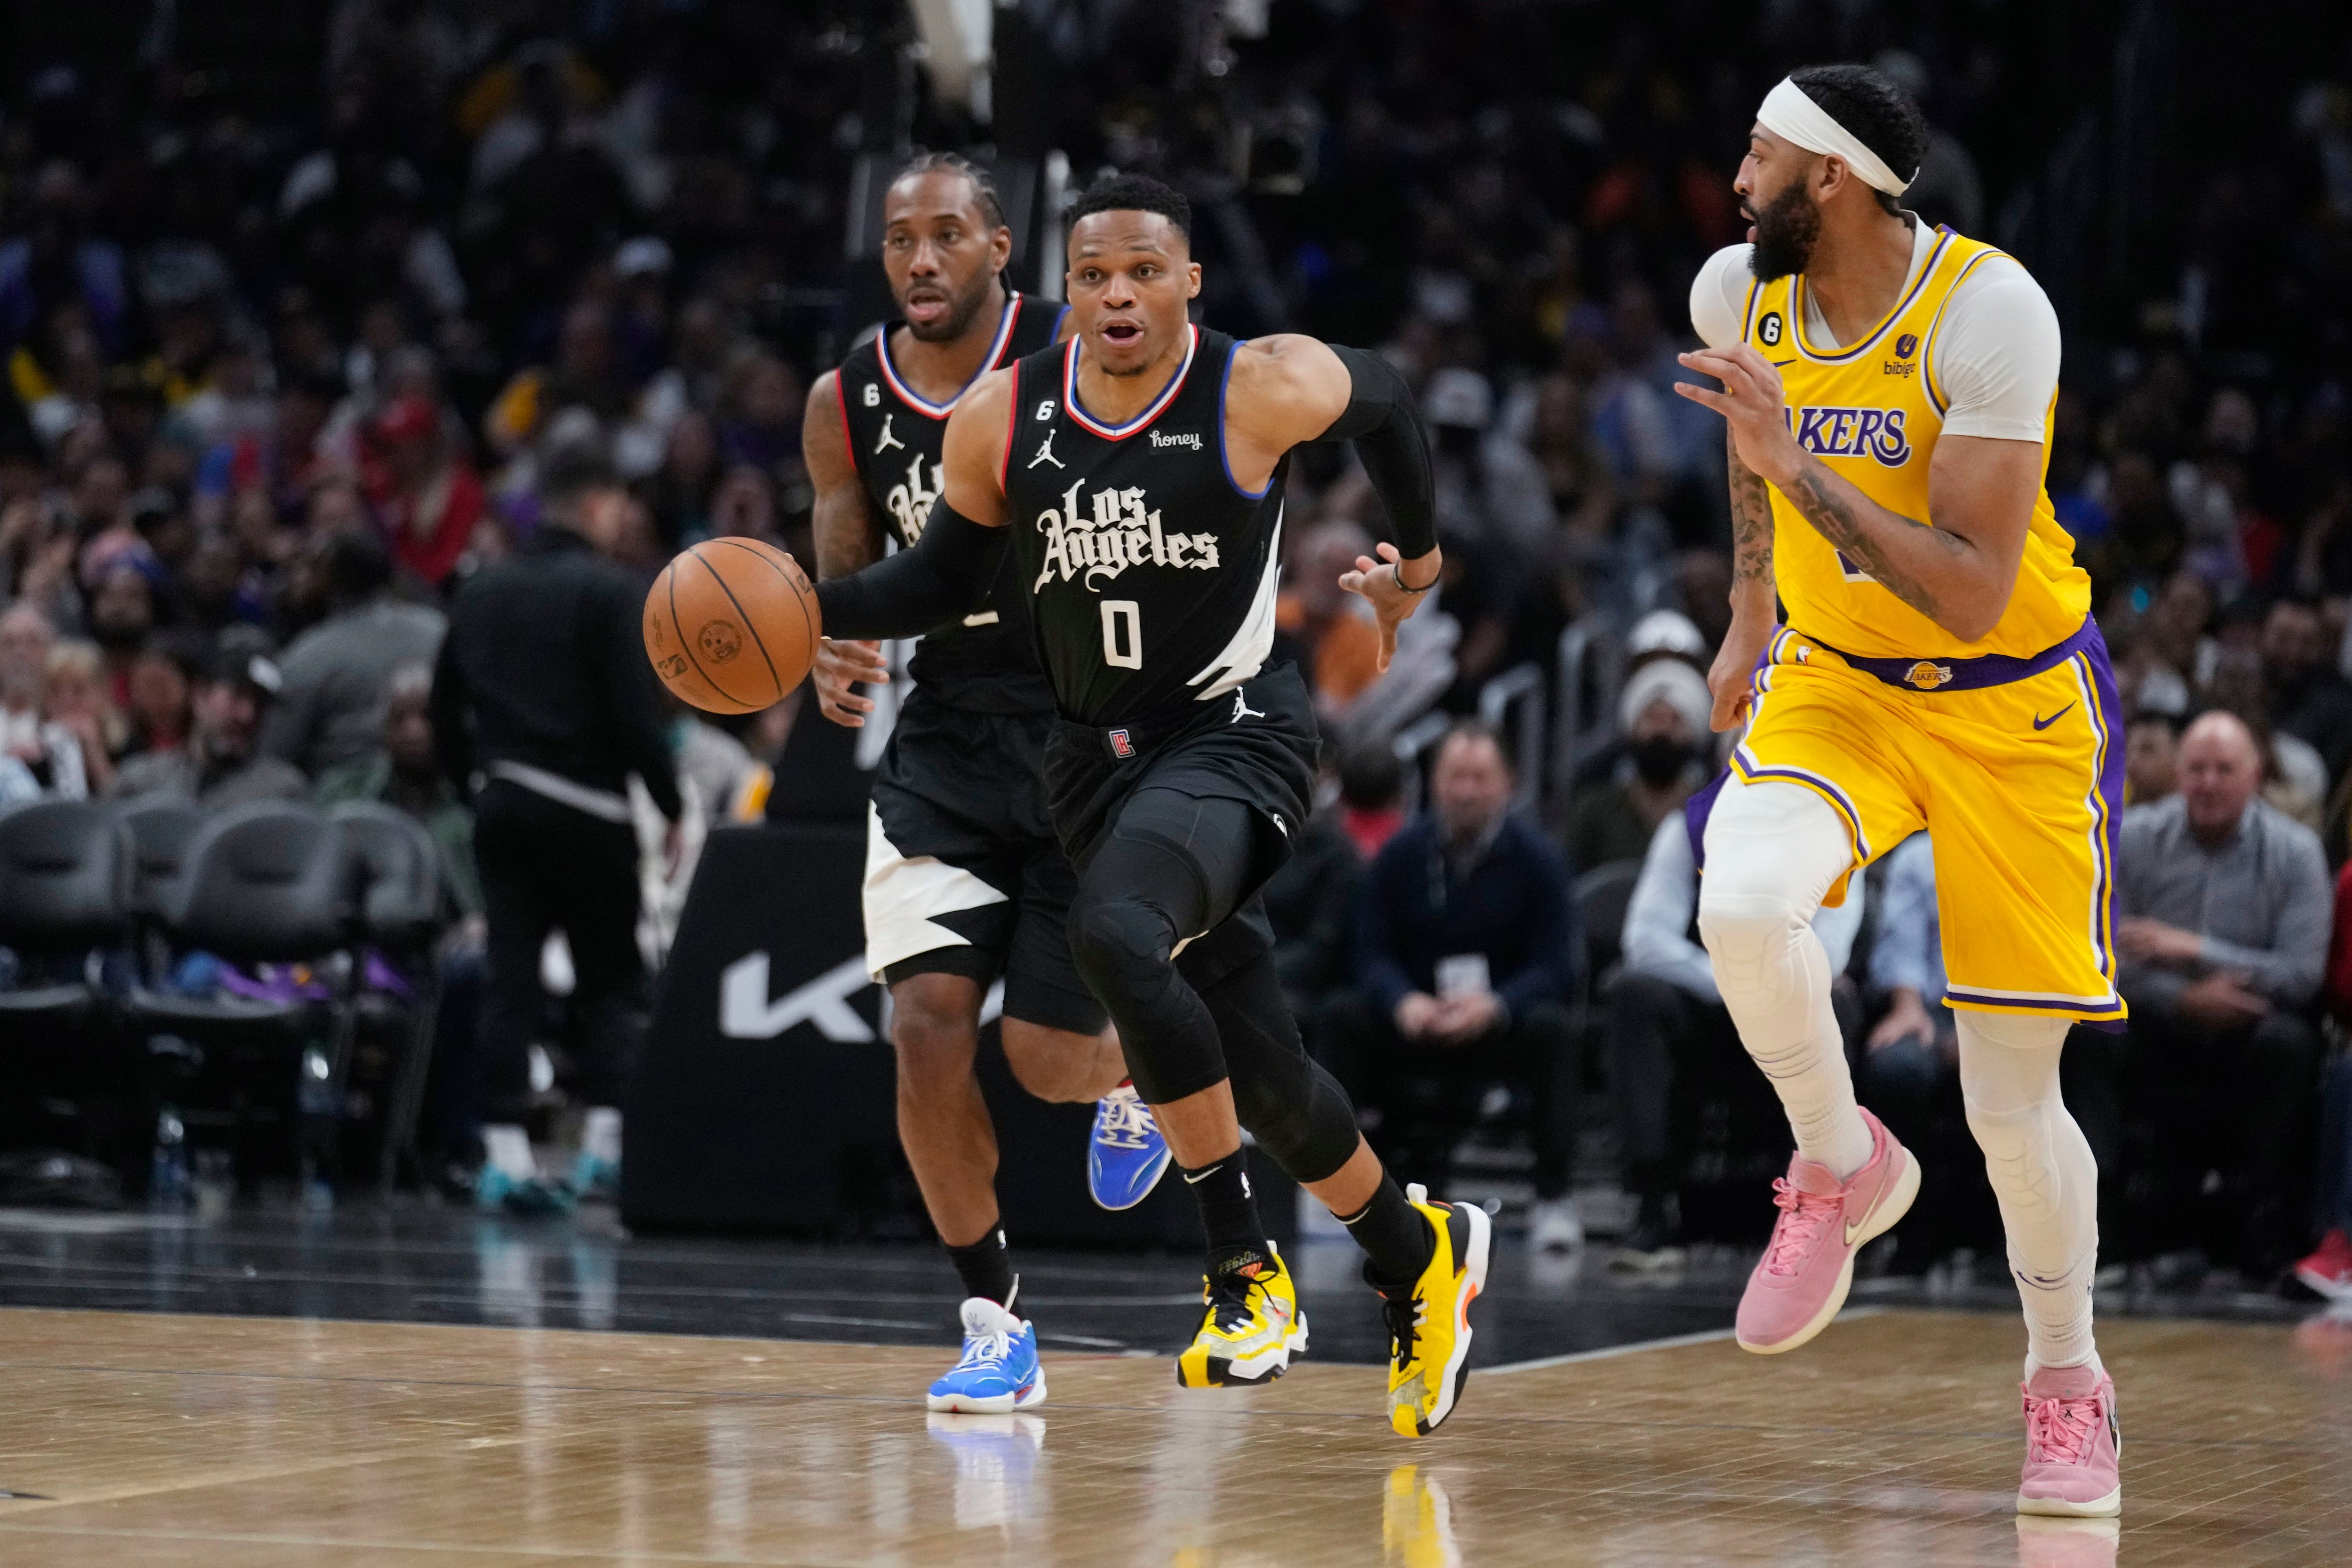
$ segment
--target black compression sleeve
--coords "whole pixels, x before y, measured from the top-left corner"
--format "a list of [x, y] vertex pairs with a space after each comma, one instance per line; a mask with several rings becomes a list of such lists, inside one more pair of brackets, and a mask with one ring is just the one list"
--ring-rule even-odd
[[1318, 440], [1352, 440], [1367, 474], [1393, 522], [1399, 552], [1408, 561], [1426, 554], [1437, 545], [1430, 443], [1412, 390], [1396, 369], [1379, 354], [1349, 346], [1330, 345], [1350, 374], [1353, 393], [1348, 408]]
[[815, 587], [824, 634], [828, 637], [870, 639], [918, 636], [950, 618], [974, 611], [987, 599], [1010, 539], [1006, 528], [982, 526], [955, 512], [943, 499], [937, 500], [915, 547], [898, 552], [851, 575], [821, 582]]

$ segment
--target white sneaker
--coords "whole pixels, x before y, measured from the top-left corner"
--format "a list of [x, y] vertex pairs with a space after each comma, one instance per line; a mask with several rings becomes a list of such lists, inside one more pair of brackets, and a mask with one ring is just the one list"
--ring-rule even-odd
[[1581, 1247], [1586, 1241], [1580, 1216], [1571, 1198], [1536, 1201], [1528, 1209], [1528, 1236], [1530, 1248], [1537, 1251], [1565, 1252]]

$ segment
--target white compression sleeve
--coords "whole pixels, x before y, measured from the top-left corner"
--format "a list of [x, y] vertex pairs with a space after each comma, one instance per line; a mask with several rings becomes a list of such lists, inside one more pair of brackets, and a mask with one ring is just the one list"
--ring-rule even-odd
[[2028, 1328], [2028, 1375], [2040, 1367], [2080, 1365], [2094, 1361], [2092, 1289], [2097, 1253], [2097, 1173], [2093, 1151], [2060, 1098], [2059, 1061], [2068, 1020], [1956, 1010], [1961, 1079], [1968, 1121], [1985, 1156], [1988, 1174], [2002, 1214], [2011, 1268], [2019, 1288]]
[[1790, 1121], [1801, 1154], [1845, 1181], [1869, 1162], [1872, 1138], [1859, 1112], [1831, 996], [1832, 975], [1825, 950], [1811, 924], [1827, 890], [1853, 864], [1851, 843], [1839, 817], [1821, 796], [1800, 785], [1779, 783], [1743, 784], [1727, 781], [1709, 816], [1697, 921], [1722, 997], [1751, 1057], [1770, 1079]]

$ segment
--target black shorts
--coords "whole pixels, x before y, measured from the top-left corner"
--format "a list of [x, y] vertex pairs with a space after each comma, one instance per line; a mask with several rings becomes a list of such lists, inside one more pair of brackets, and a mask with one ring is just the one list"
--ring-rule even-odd
[[1072, 862], [1083, 871], [1108, 837], [1126, 802], [1141, 787], [1163, 788], [1197, 797], [1233, 799], [1250, 807], [1263, 825], [1253, 866], [1242, 879], [1236, 917], [1186, 948], [1186, 958], [1221, 969], [1271, 936], [1257, 891], [1289, 858], [1291, 836], [1301, 829], [1310, 813], [1319, 742], [1311, 700], [1296, 666], [1286, 662], [1270, 668], [1235, 691], [1156, 721], [1098, 728], [1056, 720], [1045, 755], [1054, 820]]
[[1091, 1035], [1104, 1027], [1107, 1016], [1076, 973], [1065, 923], [1076, 880], [1046, 812], [1041, 768], [1051, 713], [997, 714], [951, 706], [918, 684], [898, 718], [874, 784], [863, 902], [869, 971], [887, 984], [927, 972], [966, 975], [984, 985], [1002, 978], [1005, 1016], [1040, 1026]]

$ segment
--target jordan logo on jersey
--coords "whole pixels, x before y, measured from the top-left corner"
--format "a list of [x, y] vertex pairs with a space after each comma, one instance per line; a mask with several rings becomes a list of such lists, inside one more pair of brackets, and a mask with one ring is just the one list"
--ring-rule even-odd
[[1214, 572], [1220, 564], [1217, 538], [1212, 533], [1189, 534], [1164, 532], [1160, 510], [1147, 509], [1143, 489], [1103, 489], [1091, 496], [1089, 510], [1081, 510], [1082, 480], [1068, 488], [1060, 508], [1047, 508], [1037, 515], [1034, 525], [1046, 538], [1044, 564], [1032, 593], [1041, 592], [1051, 581], [1080, 579], [1088, 590], [1099, 592], [1101, 582], [1118, 577], [1131, 566], [1148, 565]]
[[1049, 463], [1057, 468], [1066, 468], [1061, 460], [1052, 453], [1052, 446], [1055, 431], [1049, 430], [1026, 467], [1033, 468], [1043, 463]]
[[928, 483], [925, 477], [926, 461], [919, 453], [909, 462], [906, 479], [893, 487], [886, 497], [886, 504], [897, 524], [903, 542], [909, 546], [919, 540], [944, 481], [943, 467], [938, 463], [929, 464]]
[[904, 443], [898, 439], [893, 433], [891, 426], [894, 415], [886, 415], [874, 451], [877, 455], [892, 448], [904, 449]]
[[1795, 410], [1797, 441], [1805, 451], [1820, 457], [1873, 457], [1884, 467], [1897, 468], [1907, 462], [1912, 451], [1905, 430], [1906, 410], [1857, 407], [1804, 406]]

